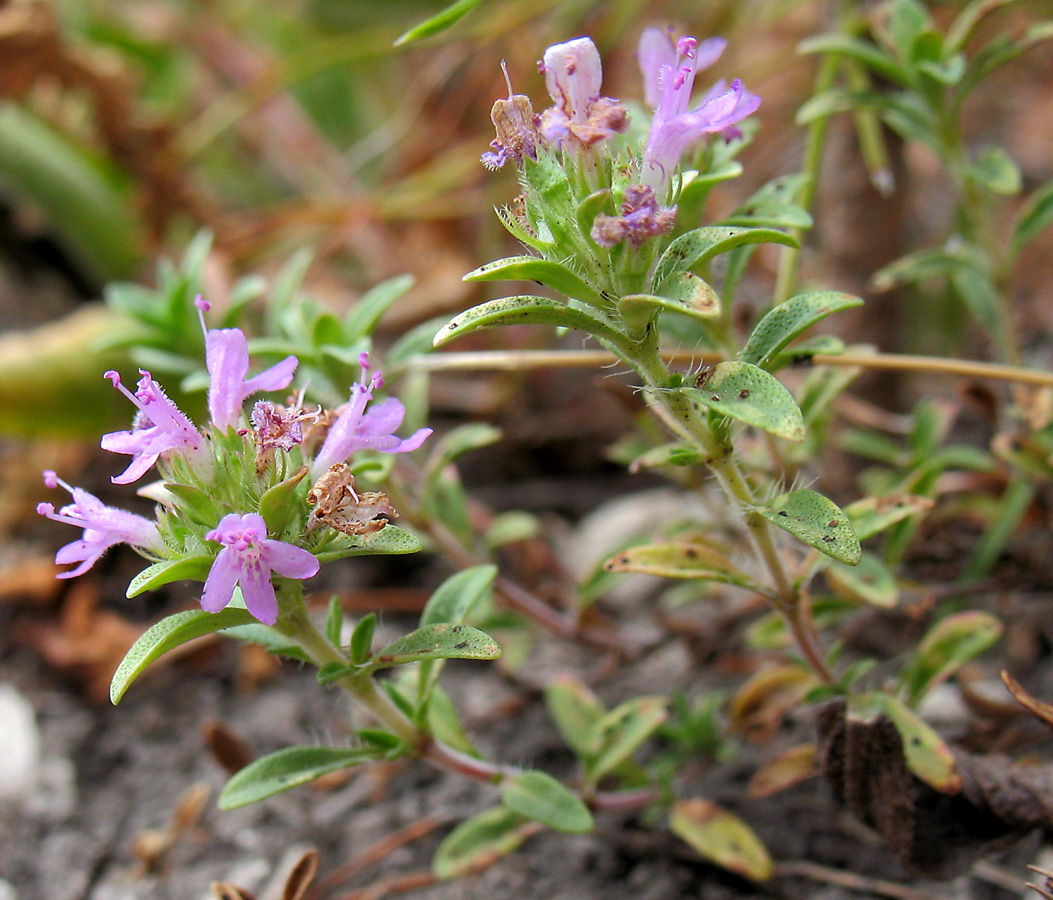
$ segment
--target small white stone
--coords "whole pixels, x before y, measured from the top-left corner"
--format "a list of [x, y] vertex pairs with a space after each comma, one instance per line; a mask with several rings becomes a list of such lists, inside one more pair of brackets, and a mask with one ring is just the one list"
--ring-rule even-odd
[[0, 879], [0, 900], [17, 900], [17, 894], [14, 887], [7, 881], [3, 879]]
[[5, 750], [0, 756], [0, 801], [21, 801], [31, 796], [38, 782], [41, 757], [40, 734], [33, 707], [15, 688], [7, 684], [0, 684], [0, 746]]

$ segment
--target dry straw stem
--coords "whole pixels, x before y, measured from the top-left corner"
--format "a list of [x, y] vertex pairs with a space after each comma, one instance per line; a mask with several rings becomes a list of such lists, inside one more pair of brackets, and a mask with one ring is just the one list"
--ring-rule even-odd
[[[1001, 364], [913, 355], [856, 351], [834, 355], [816, 354], [810, 358], [814, 364], [834, 366], [909, 371], [1012, 382], [1053, 388], [1053, 373]], [[408, 365], [416, 370], [433, 371], [478, 371], [482, 370], [519, 371], [553, 368], [601, 367], [617, 362], [615, 355], [602, 350], [562, 351], [497, 351], [450, 352], [414, 358]], [[662, 352], [663, 359], [672, 363], [714, 364], [724, 360], [718, 355], [678, 350]]]

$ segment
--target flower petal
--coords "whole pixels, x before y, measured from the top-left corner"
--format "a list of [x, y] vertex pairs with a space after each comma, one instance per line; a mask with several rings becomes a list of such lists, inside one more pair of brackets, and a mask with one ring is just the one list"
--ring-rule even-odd
[[669, 31], [658, 27], [648, 27], [642, 32], [636, 57], [644, 79], [644, 93], [647, 104], [652, 108], [657, 108], [661, 99], [660, 73], [663, 66], [674, 67], [676, 63], [676, 51]]
[[200, 601], [201, 606], [206, 612], [215, 613], [226, 607], [232, 597], [234, 588], [242, 574], [242, 567], [235, 551], [228, 547], [224, 547], [214, 561], [204, 586]]
[[282, 541], [268, 539], [261, 542], [262, 550], [261, 561], [265, 566], [282, 576], [295, 579], [304, 579], [314, 576], [319, 571], [319, 560], [307, 550]]
[[241, 329], [215, 329], [208, 332], [206, 338], [206, 364], [210, 378], [208, 403], [211, 420], [217, 428], [225, 430], [235, 426], [240, 417], [245, 396], [244, 385], [249, 365], [247, 340]]
[[298, 357], [291, 355], [285, 359], [267, 369], [245, 382], [242, 400], [258, 392], [270, 392], [284, 389], [291, 383], [298, 365]]
[[390, 397], [378, 403], [371, 404], [367, 411], [363, 415], [356, 430], [359, 435], [390, 435], [401, 425], [405, 415], [405, 406], [396, 398]]
[[248, 611], [263, 624], [272, 625], [276, 624], [278, 613], [278, 604], [274, 588], [270, 576], [270, 572], [260, 560], [259, 564], [246, 566], [240, 580], [242, 592]]

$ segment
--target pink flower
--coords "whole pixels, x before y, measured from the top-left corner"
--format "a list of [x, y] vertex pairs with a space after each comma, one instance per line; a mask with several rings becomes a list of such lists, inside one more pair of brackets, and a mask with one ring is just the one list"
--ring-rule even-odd
[[405, 406], [395, 398], [388, 398], [366, 410], [375, 390], [383, 384], [381, 373], [376, 371], [366, 383], [368, 370], [368, 354], [363, 353], [360, 357], [363, 383], [352, 384], [349, 402], [338, 409], [338, 415], [311, 466], [311, 477], [316, 478], [328, 471], [333, 464], [344, 462], [357, 450], [370, 449], [387, 453], [401, 453], [418, 449], [432, 432], [431, 428], [421, 428], [407, 439], [399, 439], [394, 433], [402, 423], [405, 415]]
[[205, 612], [216, 613], [228, 605], [235, 587], [240, 584], [247, 609], [253, 616], [266, 625], [275, 625], [278, 615], [277, 597], [271, 579], [273, 574], [295, 579], [306, 579], [317, 573], [319, 566], [317, 558], [306, 550], [288, 543], [267, 538], [267, 528], [264, 519], [258, 514], [227, 514], [205, 538], [223, 545], [212, 566], [205, 583], [200, 602]]
[[54, 561], [58, 564], [80, 563], [77, 568], [59, 573], [58, 578], [71, 578], [87, 572], [108, 548], [116, 544], [124, 543], [161, 555], [165, 548], [156, 524], [139, 515], [108, 506], [89, 492], [71, 486], [57, 477], [54, 471], [44, 471], [45, 484], [52, 489], [60, 485], [72, 493], [73, 503], [62, 508], [57, 513], [51, 503], [37, 504], [37, 512], [55, 521], [63, 522], [84, 529], [82, 539], [63, 546], [57, 553]]
[[[270, 392], [284, 389], [290, 384], [298, 364], [297, 358], [291, 355], [253, 378], [248, 379], [249, 361], [248, 343], [244, 333], [238, 328], [206, 330], [202, 314], [201, 325], [206, 334], [206, 364], [210, 377], [208, 402], [211, 421], [216, 428], [224, 431], [235, 427], [240, 423], [244, 401], [251, 395], [261, 391]], [[202, 313], [210, 309], [210, 304], [199, 296], [194, 303]]]
[[140, 410], [131, 430], [110, 433], [102, 436], [101, 447], [111, 452], [132, 455], [133, 460], [122, 474], [111, 479], [114, 483], [123, 484], [134, 482], [144, 475], [162, 454], [177, 450], [192, 453], [204, 450], [204, 440], [193, 424], [164, 393], [147, 370], [140, 370], [141, 377], [134, 395], [122, 385], [119, 374], [111, 370], [104, 375]]
[[541, 65], [548, 91], [555, 105], [542, 113], [540, 131], [549, 144], [559, 148], [568, 143], [589, 146], [618, 132], [624, 131], [628, 123], [626, 110], [617, 100], [601, 96], [602, 69], [599, 53], [590, 38], [579, 38], [574, 40], [548, 47]]
[[699, 45], [693, 37], [683, 37], [674, 46], [668, 32], [655, 28], [645, 29], [641, 38], [638, 55], [645, 82], [645, 95], [655, 111], [643, 158], [641, 180], [663, 196], [672, 174], [688, 146], [707, 134], [728, 132], [738, 122], [755, 112], [761, 103], [760, 98], [746, 90], [737, 78], [728, 88], [722, 80], [710, 90], [694, 110], [688, 109], [696, 72], [712, 64], [724, 49], [725, 41], [712, 38]]

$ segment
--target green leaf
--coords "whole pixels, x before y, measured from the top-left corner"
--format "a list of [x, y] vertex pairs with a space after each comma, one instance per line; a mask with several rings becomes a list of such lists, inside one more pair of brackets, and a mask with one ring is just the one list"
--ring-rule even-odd
[[868, 497], [851, 504], [844, 509], [860, 542], [912, 516], [928, 511], [935, 504], [932, 499], [918, 495], [906, 494], [897, 494], [881, 497]]
[[371, 612], [361, 618], [354, 628], [350, 641], [349, 653], [352, 664], [357, 666], [365, 664], [371, 656], [372, 645], [377, 619], [376, 614]]
[[859, 564], [853, 567], [834, 560], [824, 571], [826, 580], [835, 593], [843, 597], [883, 609], [890, 609], [896, 606], [899, 596], [899, 584], [893, 572], [878, 558], [872, 554], [863, 551]]
[[666, 280], [679, 273], [692, 270], [719, 255], [744, 244], [775, 243], [798, 248], [799, 243], [787, 234], [772, 229], [719, 226], [708, 226], [687, 232], [673, 241], [657, 263], [652, 281], [652, 291], [659, 295], [665, 294], [664, 285]]
[[130, 685], [148, 665], [170, 650], [198, 637], [228, 628], [258, 621], [246, 610], [233, 607], [228, 607], [217, 613], [209, 613], [202, 610], [192, 610], [174, 614], [157, 623], [140, 636], [129, 650], [113, 675], [110, 688], [110, 700], [116, 706]]
[[483, 422], [472, 422], [455, 427], [432, 444], [425, 469], [420, 479], [425, 486], [425, 497], [434, 489], [434, 480], [441, 475], [448, 466], [464, 454], [493, 444], [501, 439], [502, 433], [499, 428]]
[[791, 441], [798, 442], [804, 439], [805, 429], [801, 412], [790, 392], [771, 374], [752, 364], [738, 361], [727, 361], [703, 372], [699, 377], [698, 388], [680, 388], [687, 397], [718, 413], [744, 422]]
[[936, 790], [945, 793], [958, 793], [961, 788], [961, 777], [958, 771], [953, 753], [939, 734], [896, 698], [884, 693], [851, 697], [850, 708], [857, 704], [871, 704], [890, 718], [902, 738], [905, 761], [910, 771], [921, 780]]
[[664, 295], [641, 294], [627, 295], [619, 300], [617, 306], [632, 336], [637, 339], [643, 336], [649, 323], [661, 312], [669, 311], [683, 314], [703, 322], [711, 322], [721, 315], [720, 298], [711, 286], [692, 272], [682, 272], [667, 280], [663, 286]]
[[294, 747], [281, 750], [256, 760], [236, 773], [224, 786], [218, 799], [218, 805], [221, 810], [230, 810], [260, 801], [294, 787], [307, 783], [325, 775], [377, 758], [379, 754], [377, 749], [372, 747], [344, 748], [330, 747]]
[[481, 0], [456, 0], [437, 14], [407, 31], [397, 38], [393, 45], [397, 47], [442, 32], [451, 26], [480, 4]]
[[579, 330], [616, 343], [624, 343], [624, 336], [607, 320], [555, 300], [535, 296], [525, 295], [499, 299], [482, 304], [465, 311], [442, 327], [433, 340], [433, 345], [438, 347], [456, 338], [485, 327], [528, 324], [547, 325]]
[[993, 11], [1016, 0], [971, 0], [956, 17], [947, 31], [945, 40], [946, 52], [953, 53], [962, 50], [977, 24], [987, 15]]
[[310, 470], [307, 466], [302, 466], [290, 477], [268, 489], [260, 498], [259, 513], [265, 520], [269, 535], [280, 535], [296, 511], [296, 506], [304, 502], [303, 497], [296, 497], [297, 489]]
[[205, 581], [215, 558], [211, 556], [201, 555], [175, 560], [156, 563], [139, 572], [130, 582], [126, 591], [126, 597], [132, 598], [142, 593], [176, 581], [186, 580]]
[[729, 561], [725, 554], [714, 548], [700, 543], [682, 542], [673, 542], [651, 545], [632, 547], [618, 553], [604, 563], [605, 571], [642, 573], [670, 578], [695, 579], [733, 584], [754, 589], [760, 589], [751, 577]]
[[983, 153], [967, 170], [968, 175], [994, 193], [1007, 196], [1014, 196], [1019, 193], [1022, 187], [1022, 175], [1018, 166], [1005, 150], [999, 147], [992, 147]]
[[586, 833], [592, 831], [594, 827], [592, 815], [579, 797], [550, 775], [539, 771], [528, 771], [514, 777], [507, 778], [501, 782], [502, 802], [507, 809], [561, 832], [572, 833]]
[[330, 599], [325, 623], [324, 632], [326, 637], [333, 646], [339, 648], [341, 645], [341, 636], [344, 617], [343, 610], [339, 597], [334, 594]]
[[777, 497], [765, 506], [757, 508], [757, 512], [773, 523], [824, 554], [847, 564], [856, 566], [860, 561], [862, 552], [859, 541], [846, 514], [828, 498], [814, 491], [805, 489], [786, 493]]
[[198, 522], [211, 525], [217, 522], [220, 517], [214, 498], [198, 487], [184, 484], [164, 482], [163, 489], [178, 499], [180, 509], [184, 514], [189, 512]]
[[932, 29], [932, 23], [925, 9], [915, 0], [893, 0], [888, 25], [892, 40], [901, 59], [912, 62], [917, 60], [916, 46], [921, 36]]
[[612, 304], [566, 265], [530, 256], [519, 256], [499, 260], [482, 266], [463, 276], [463, 281], [474, 282], [508, 280], [536, 281], [565, 295], [604, 310], [609, 310]]
[[370, 289], [366, 294], [359, 298], [344, 317], [342, 324], [343, 335], [341, 343], [351, 345], [365, 337], [371, 335], [379, 320], [390, 307], [413, 286], [415, 279], [413, 275], [405, 274], [384, 281]]
[[798, 295], [769, 310], [757, 324], [738, 357], [741, 361], [765, 368], [770, 361], [795, 338], [807, 329], [832, 313], [863, 305], [862, 298], [832, 290]]
[[999, 289], [989, 275], [980, 269], [962, 262], [951, 274], [951, 281], [966, 306], [980, 324], [1001, 346], [1005, 346], [1005, 324], [1002, 319], [1001, 303], [999, 296]]
[[604, 706], [584, 684], [568, 676], [555, 679], [546, 686], [544, 692], [545, 703], [564, 740], [579, 757], [585, 757], [596, 752], [596, 748], [590, 744], [595, 727], [607, 712]]
[[953, 675], [964, 665], [985, 651], [998, 641], [1003, 631], [1002, 623], [994, 616], [983, 611], [973, 610], [950, 615], [941, 620], [926, 633], [901, 676], [906, 702], [914, 707], [931, 688]]
[[479, 630], [467, 625], [440, 623], [421, 628], [393, 642], [373, 655], [370, 665], [372, 669], [388, 668], [420, 660], [437, 659], [469, 659], [490, 660], [499, 658], [501, 654], [500, 648], [490, 636]]
[[771, 877], [775, 868], [767, 850], [749, 826], [737, 817], [711, 802], [703, 799], [692, 799], [675, 802], [671, 810], [669, 823], [671, 831], [704, 857], [725, 869], [755, 881], [764, 881]]
[[253, 621], [248, 624], [223, 629], [224, 636], [246, 643], [254, 643], [261, 646], [273, 655], [304, 662], [311, 662], [310, 658], [301, 647], [293, 643], [274, 629], [257, 621]]
[[422, 548], [419, 540], [409, 532], [389, 524], [379, 531], [365, 535], [351, 535], [339, 534], [315, 553], [321, 564], [348, 557], [368, 555], [399, 555], [417, 552]]
[[1010, 253], [1014, 258], [1044, 230], [1053, 224], [1053, 178], [1031, 193], [1017, 219], [1010, 244]]
[[506, 512], [496, 514], [490, 522], [483, 536], [484, 545], [491, 550], [499, 548], [511, 543], [527, 540], [539, 536], [542, 531], [542, 526], [537, 517], [530, 513], [519, 510], [511, 510]]
[[911, 78], [908, 71], [892, 56], [871, 42], [844, 34], [825, 34], [806, 39], [799, 44], [796, 51], [801, 54], [832, 53], [843, 55], [856, 60], [878, 75], [902, 87], [909, 86]]
[[[420, 624], [423, 629], [440, 624], [461, 625], [475, 604], [492, 592], [493, 583], [498, 571], [495, 565], [480, 565], [459, 572], [449, 578], [433, 593], [421, 615]], [[428, 712], [429, 703], [442, 666], [442, 660], [426, 660], [421, 663], [418, 684], [418, 712]]]
[[586, 765], [587, 777], [594, 784], [613, 771], [633, 754], [668, 718], [667, 702], [664, 697], [651, 696], [634, 698], [621, 704], [594, 723], [585, 739], [587, 745], [594, 748]]
[[425, 607], [419, 624], [423, 627], [442, 623], [459, 624], [463, 623], [474, 605], [491, 591], [498, 570], [496, 566], [487, 564], [472, 567], [457, 573], [446, 580], [432, 595]]
[[461, 878], [475, 872], [492, 861], [494, 857], [502, 857], [516, 850], [524, 841], [533, 825], [512, 811], [499, 807], [476, 815], [457, 826], [440, 844], [432, 861], [432, 871], [439, 880], [446, 881]]
[[465, 732], [456, 708], [448, 694], [438, 685], [433, 685], [427, 708], [427, 722], [430, 733], [445, 744], [471, 756], [479, 757], [478, 752], [472, 744]]

